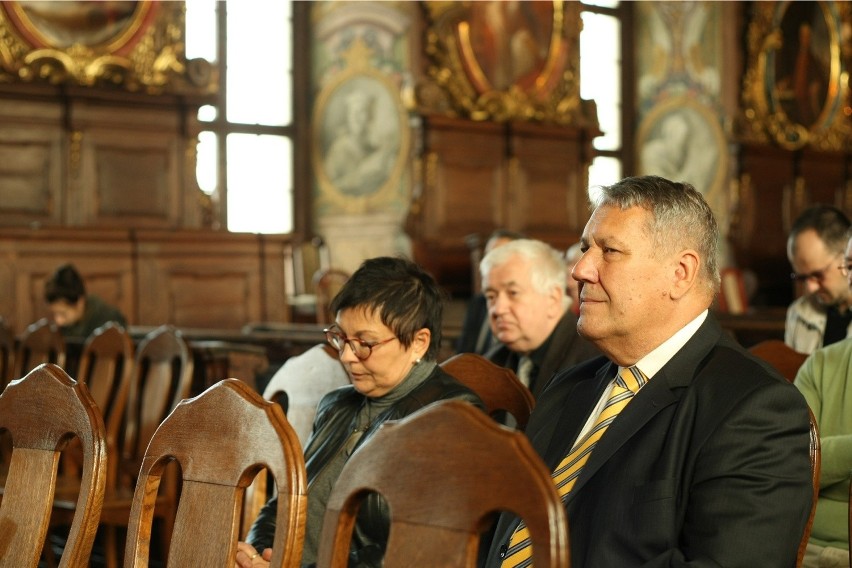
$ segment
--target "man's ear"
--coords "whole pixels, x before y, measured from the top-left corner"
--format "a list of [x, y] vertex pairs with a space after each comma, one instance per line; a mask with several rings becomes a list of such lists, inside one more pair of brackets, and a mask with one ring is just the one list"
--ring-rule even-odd
[[701, 259], [699, 255], [695, 250], [689, 249], [685, 249], [677, 254], [674, 260], [674, 275], [670, 292], [672, 299], [676, 300], [682, 298], [697, 282], [701, 266]]
[[548, 315], [557, 319], [561, 318], [564, 312], [565, 290], [561, 290], [555, 286], [550, 289], [548, 296], [548, 308], [547, 313]]

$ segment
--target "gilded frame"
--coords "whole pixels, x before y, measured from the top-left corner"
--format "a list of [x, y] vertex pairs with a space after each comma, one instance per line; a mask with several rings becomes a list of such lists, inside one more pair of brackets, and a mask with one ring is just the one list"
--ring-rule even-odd
[[[45, 82], [51, 84], [75, 84], [83, 86], [110, 85], [133, 91], [144, 90], [153, 93], [181, 89], [186, 69], [183, 47], [184, 11], [183, 2], [163, 2], [151, 0], [112, 3], [92, 2], [39, 2], [5, 1], [0, 6], [0, 77], [3, 81]], [[208, 88], [207, 84], [194, 86]]]
[[[583, 123], [588, 110], [581, 104], [579, 90], [579, 33], [581, 28], [579, 3], [560, 0], [540, 2], [425, 2], [428, 24], [426, 36], [426, 51], [430, 59], [428, 76], [445, 94], [446, 101], [434, 102], [422, 97], [420, 103], [428, 113], [430, 106], [451, 108], [451, 113], [475, 120], [509, 121], [516, 120], [574, 124]], [[482, 14], [492, 8], [498, 16], [511, 6], [519, 6], [518, 14], [526, 13], [525, 19], [517, 15], [503, 15], [503, 20], [513, 22], [514, 31], [506, 29], [501, 35], [494, 32], [496, 16]], [[521, 51], [508, 71], [499, 72], [495, 66], [505, 67], [507, 56], [506, 42], [518, 53], [519, 45], [527, 45], [526, 52]], [[490, 45], [481, 38], [490, 38]], [[516, 19], [527, 24], [517, 24]]]
[[786, 149], [795, 150], [808, 146], [823, 150], [844, 150], [852, 139], [848, 118], [845, 114], [850, 109], [848, 59], [844, 56], [841, 30], [844, 22], [849, 22], [850, 9], [848, 3], [823, 0], [812, 2], [793, 2], [789, 1], [754, 2], [752, 16], [748, 26], [748, 64], [743, 85], [744, 119], [743, 135], [746, 141], [774, 143]]

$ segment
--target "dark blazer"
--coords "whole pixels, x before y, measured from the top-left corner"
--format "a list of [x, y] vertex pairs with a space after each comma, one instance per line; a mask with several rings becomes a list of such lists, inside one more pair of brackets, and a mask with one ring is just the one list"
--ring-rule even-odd
[[[531, 386], [532, 394], [537, 398], [551, 378], [558, 372], [569, 368], [578, 363], [600, 356], [600, 351], [591, 343], [579, 335], [577, 331], [577, 318], [570, 310], [565, 313], [552, 332], [549, 345], [537, 373], [535, 382]], [[500, 344], [488, 352], [485, 357], [498, 365], [511, 368], [517, 372], [517, 356], [504, 345]]]
[[[651, 567], [753, 567], [792, 568], [811, 507], [812, 493], [809, 454], [809, 418], [806, 402], [794, 386], [751, 356], [725, 333], [710, 314], [688, 343], [648, 382], [613, 423], [593, 451], [566, 502], [573, 568]], [[563, 459], [618, 367], [602, 357], [557, 375], [539, 399], [525, 433], [551, 470]], [[518, 522], [510, 514], [501, 515], [486, 563], [489, 568], [500, 566], [499, 554]]]

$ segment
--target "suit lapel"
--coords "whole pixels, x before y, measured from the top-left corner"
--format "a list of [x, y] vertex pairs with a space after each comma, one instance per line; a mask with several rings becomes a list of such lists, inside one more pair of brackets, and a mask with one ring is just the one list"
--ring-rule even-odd
[[[571, 448], [588, 417], [588, 413], [557, 412], [553, 414], [559, 417], [552, 432], [542, 433], [550, 438], [545, 448], [538, 448], [551, 472]], [[565, 396], [570, 396], [573, 407], [593, 409], [605, 388], [615, 375], [618, 367], [612, 363], [607, 361], [596, 373], [594, 378], [571, 385], [568, 392], [563, 397], [559, 397], [561, 407]], [[533, 444], [537, 447], [537, 439], [533, 439]]]
[[[718, 324], [709, 314], [706, 320], [695, 334], [655, 376], [640, 391], [615, 420], [595, 447], [583, 468], [568, 498], [568, 503], [597, 471], [629, 440], [647, 423], [664, 408], [679, 401], [685, 390], [692, 382], [697, 372], [699, 365], [717, 342], [721, 334]], [[612, 371], [606, 376], [613, 377], [616, 371]], [[552, 468], [556, 465], [548, 463]]]

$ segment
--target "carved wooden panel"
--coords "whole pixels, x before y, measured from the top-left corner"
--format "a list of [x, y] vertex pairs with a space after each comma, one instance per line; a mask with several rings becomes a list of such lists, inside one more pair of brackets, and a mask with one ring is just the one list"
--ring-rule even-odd
[[439, 240], [462, 239], [467, 234], [481, 230], [488, 230], [504, 217], [506, 186], [505, 157], [506, 152], [502, 126], [491, 123], [458, 122], [437, 119], [431, 121], [425, 132], [426, 139], [423, 169], [423, 196], [424, 218], [430, 221], [420, 226], [420, 233], [426, 237]]
[[44, 282], [59, 265], [72, 261], [84, 277], [88, 291], [117, 306], [130, 318], [135, 311], [135, 283], [132, 270], [132, 246], [125, 231], [78, 231], [58, 229], [29, 230], [23, 229], [4, 229], [0, 234], [0, 284], [6, 292], [0, 296], [0, 314], [7, 319], [15, 330], [20, 331], [28, 324], [49, 314], [43, 298]]
[[[59, 106], [41, 103], [0, 101], [0, 225], [15, 225], [37, 223], [54, 226], [61, 221], [63, 208], [61, 177], [63, 133], [56, 123], [50, 124], [59, 114]], [[25, 115], [36, 115], [42, 117], [37, 120], [22, 120]]]
[[69, 229], [7, 229], [0, 229], [0, 285], [6, 292], [0, 296], [0, 313], [17, 332], [48, 313], [42, 296], [44, 282], [59, 264], [72, 262], [84, 278], [88, 291], [119, 307], [133, 326], [153, 326], [169, 323], [188, 328], [213, 328], [238, 330], [247, 323], [261, 321], [287, 321], [288, 313], [284, 307], [285, 289], [282, 251], [289, 243], [287, 237], [200, 231], [145, 231]]
[[421, 183], [410, 212], [408, 228], [412, 237], [415, 259], [434, 274], [438, 281], [452, 293], [467, 297], [472, 288], [470, 253], [465, 243], [466, 236], [477, 234], [484, 239], [496, 228], [516, 230], [563, 248], [577, 239], [588, 217], [587, 181], [591, 138], [598, 130], [566, 126], [560, 127], [526, 123], [486, 123], [435, 116], [424, 118], [422, 153], [419, 160]]
[[260, 285], [261, 279], [257, 240], [254, 235], [236, 234], [182, 233], [178, 235], [153, 231], [143, 231], [138, 234], [139, 318], [142, 324], [169, 322], [181, 327], [216, 327], [227, 328], [240, 327], [248, 322], [263, 319], [261, 311]]
[[512, 145], [509, 172], [512, 199], [507, 210], [507, 225], [517, 227], [523, 227], [527, 234], [541, 238], [558, 247], [565, 248], [574, 242], [581, 232], [588, 218], [587, 170], [588, 166], [580, 131], [573, 129], [548, 129], [541, 127], [534, 130], [519, 124], [513, 127], [511, 139]]
[[741, 172], [734, 200], [733, 221], [730, 232], [731, 245], [738, 265], [754, 271], [758, 280], [757, 304], [788, 305], [793, 299], [795, 292], [789, 277], [790, 267], [786, 254], [787, 235], [793, 222], [804, 209], [818, 203], [834, 205], [849, 213], [852, 196], [852, 186], [848, 180], [848, 158], [839, 153], [806, 149], [794, 153], [781, 148], [756, 144], [744, 144], [740, 153]]
[[70, 208], [76, 215], [71, 224], [149, 227], [171, 227], [179, 225], [181, 220], [180, 145], [177, 120], [172, 113], [145, 109], [128, 113], [126, 109], [111, 108], [107, 109], [81, 104], [74, 108], [72, 126], [79, 136], [80, 154], [79, 171], [72, 171], [73, 194], [78, 200], [78, 207]]

